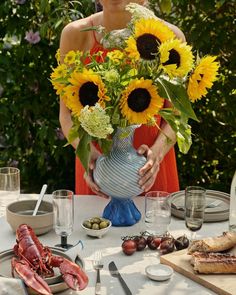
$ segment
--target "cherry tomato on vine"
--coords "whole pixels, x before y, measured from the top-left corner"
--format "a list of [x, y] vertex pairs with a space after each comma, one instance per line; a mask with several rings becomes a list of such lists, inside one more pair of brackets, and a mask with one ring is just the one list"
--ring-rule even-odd
[[131, 239], [126, 239], [128, 240], [124, 240], [122, 244], [122, 249], [124, 253], [124, 254], [128, 255], [132, 255], [137, 249], [137, 245], [135, 241]]
[[144, 250], [147, 244], [147, 243], [146, 239], [142, 236], [136, 236], [134, 239], [134, 240], [136, 243], [137, 247], [137, 251], [141, 251]]

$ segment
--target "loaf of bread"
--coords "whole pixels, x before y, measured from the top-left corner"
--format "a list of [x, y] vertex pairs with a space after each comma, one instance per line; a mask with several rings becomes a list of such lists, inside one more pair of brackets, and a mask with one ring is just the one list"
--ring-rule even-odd
[[232, 232], [225, 232], [220, 236], [207, 238], [200, 240], [196, 240], [191, 243], [188, 249], [188, 254], [191, 254], [195, 252], [206, 252], [204, 253], [213, 252], [220, 252], [231, 249], [232, 248], [236, 245], [236, 233]]
[[194, 252], [192, 255], [191, 264], [193, 265], [194, 269], [195, 272], [203, 274], [223, 274], [236, 273], [236, 256], [228, 254], [216, 253], [212, 253]]

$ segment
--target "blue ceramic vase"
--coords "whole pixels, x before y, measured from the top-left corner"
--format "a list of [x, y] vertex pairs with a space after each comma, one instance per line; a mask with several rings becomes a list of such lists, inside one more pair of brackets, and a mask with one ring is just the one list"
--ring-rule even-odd
[[146, 160], [144, 156], [139, 155], [133, 146], [133, 140], [134, 130], [140, 125], [133, 125], [123, 128], [119, 127], [113, 137], [113, 141], [112, 148], [109, 155], [105, 156], [101, 156], [97, 159], [96, 168], [94, 171], [94, 179], [103, 192], [111, 197], [111, 200], [105, 208], [103, 213], [103, 217], [111, 220], [113, 226], [129, 226], [138, 222], [141, 218], [141, 214], [135, 205], [132, 199], [143, 192], [138, 183], [140, 177], [138, 173], [139, 169], [145, 164]]

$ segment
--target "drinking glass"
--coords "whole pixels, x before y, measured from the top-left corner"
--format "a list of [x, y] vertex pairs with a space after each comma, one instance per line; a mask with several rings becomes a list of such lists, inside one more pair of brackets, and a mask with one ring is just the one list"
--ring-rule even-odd
[[146, 230], [150, 233], [154, 235], [162, 235], [166, 233], [168, 231], [169, 225], [171, 221], [171, 209], [170, 205], [169, 200], [170, 193], [162, 191], [149, 191], [145, 196], [145, 220]]
[[196, 233], [199, 229], [201, 229], [204, 219], [205, 206], [206, 200], [206, 190], [203, 188], [199, 186], [187, 186], [185, 190], [185, 223], [187, 228], [191, 231], [191, 235], [190, 240], [191, 240], [195, 239]]
[[3, 167], [1, 168], [0, 169], [0, 217], [5, 215], [6, 211], [6, 207], [11, 203], [15, 201], [19, 200], [20, 192], [20, 171], [18, 168], [12, 167]]
[[52, 193], [53, 202], [54, 220], [54, 229], [56, 233], [56, 234], [61, 236], [61, 243], [56, 245], [55, 246], [67, 249], [71, 248], [73, 245], [68, 244], [67, 241], [67, 237], [73, 232], [74, 216], [74, 194], [72, 191], [68, 190], [57, 190]]

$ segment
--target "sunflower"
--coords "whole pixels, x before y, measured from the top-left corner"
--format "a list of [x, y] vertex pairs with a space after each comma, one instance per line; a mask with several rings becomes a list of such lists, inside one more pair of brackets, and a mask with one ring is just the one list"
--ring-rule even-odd
[[192, 69], [193, 65], [193, 54], [191, 50], [191, 46], [187, 45], [185, 42], [183, 43], [178, 39], [174, 39], [163, 42], [159, 47], [160, 57], [161, 68], [172, 78], [173, 76], [178, 77], [182, 77], [184, 76]]
[[219, 67], [219, 63], [215, 61], [216, 57], [217, 56], [204, 56], [199, 62], [189, 79], [188, 87], [187, 89], [188, 95], [191, 101], [193, 102], [200, 98], [208, 93], [208, 88], [209, 90], [212, 86], [214, 81], [216, 81]]
[[94, 106], [98, 102], [103, 108], [105, 102], [110, 100], [108, 96], [106, 96], [106, 88], [99, 75], [95, 73], [91, 70], [84, 69], [83, 72], [78, 72], [74, 71], [71, 75], [71, 77], [67, 80], [71, 83], [65, 89], [66, 102], [67, 107], [75, 114], [79, 115], [81, 109], [87, 105], [90, 106]]
[[64, 78], [67, 76], [67, 66], [64, 64], [60, 64], [62, 65], [58, 65], [53, 71], [50, 76], [50, 77], [52, 81], [57, 79]]
[[162, 21], [152, 18], [147, 19], [141, 19], [135, 23], [134, 28], [134, 34], [128, 38], [126, 42], [127, 46], [125, 49], [129, 55], [129, 57], [138, 60], [141, 58], [145, 60], [154, 60], [158, 52], [158, 48], [161, 43], [167, 40], [174, 38], [174, 34]]
[[156, 86], [153, 85], [151, 80], [146, 80], [144, 78], [132, 80], [122, 93], [120, 103], [120, 107], [122, 115], [132, 124], [144, 124], [149, 123], [154, 115], [156, 115], [162, 106], [164, 100], [158, 95]]

